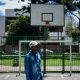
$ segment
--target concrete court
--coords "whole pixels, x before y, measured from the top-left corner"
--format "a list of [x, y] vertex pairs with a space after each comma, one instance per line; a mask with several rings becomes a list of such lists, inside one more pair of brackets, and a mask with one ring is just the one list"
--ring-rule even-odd
[[[65, 74], [63, 75], [59, 73], [47, 73], [44, 78], [44, 80], [80, 80], [80, 73], [72, 73], [72, 75], [70, 77], [69, 74]], [[15, 76], [18, 74], [16, 73], [0, 73], [0, 80], [26, 80], [25, 75], [26, 74], [22, 74], [19, 76]]]

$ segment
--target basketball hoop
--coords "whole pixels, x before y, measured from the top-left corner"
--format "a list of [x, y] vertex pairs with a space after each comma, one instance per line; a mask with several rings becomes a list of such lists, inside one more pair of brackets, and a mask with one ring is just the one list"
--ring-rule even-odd
[[45, 26], [48, 27], [50, 26], [49, 21], [45, 21]]

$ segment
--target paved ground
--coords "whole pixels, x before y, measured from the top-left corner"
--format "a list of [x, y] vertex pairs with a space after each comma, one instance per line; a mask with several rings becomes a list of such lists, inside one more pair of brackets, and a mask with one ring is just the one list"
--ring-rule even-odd
[[[16, 67], [12, 66], [8, 66], [0, 65], [0, 72], [11, 72], [16, 71], [14, 72], [19, 71], [19, 66]], [[46, 69], [48, 71], [62, 71], [62, 66], [47, 66]], [[70, 71], [70, 69], [73, 71], [80, 71], [80, 66], [70, 66], [72, 67], [68, 66], [65, 66], [65, 71]], [[24, 71], [24, 67], [21, 67], [21, 71]], [[43, 71], [43, 67], [41, 67], [42, 72]]]
[[[44, 80], [79, 80], [80, 78], [80, 73], [72, 73], [72, 75], [70, 77], [69, 74], [63, 74], [63, 75], [59, 73], [47, 73], [44, 78]], [[17, 76], [16, 77], [17, 73], [0, 73], [0, 80], [27, 80], [25, 78], [25, 74], [21, 74], [20, 76]]]

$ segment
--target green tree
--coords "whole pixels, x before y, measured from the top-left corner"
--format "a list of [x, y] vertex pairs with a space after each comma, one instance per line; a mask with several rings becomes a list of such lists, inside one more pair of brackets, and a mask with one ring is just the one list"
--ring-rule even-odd
[[8, 25], [8, 27], [9, 35], [16, 36], [22, 36], [25, 35], [23, 36], [27, 35], [28, 32], [26, 31], [27, 27], [31, 27], [30, 26], [28, 22], [29, 22], [29, 17], [27, 16], [20, 16], [15, 20], [10, 20], [10, 25]]
[[[7, 25], [8, 29], [8, 35], [6, 43], [9, 44], [11, 44], [12, 41], [14, 45], [14, 43], [16, 44], [19, 42], [17, 41], [24, 39], [22, 40], [27, 39], [37, 39], [36, 37], [34, 38], [32, 36], [40, 36], [41, 32], [39, 28], [37, 26], [35, 27], [31, 27], [29, 21], [30, 23], [30, 17], [26, 16], [20, 16], [15, 20], [9, 20], [9, 23], [11, 24]], [[30, 36], [33, 38], [28, 37], [30, 38], [27, 37]], [[39, 39], [41, 38], [37, 38]]]
[[[79, 24], [76, 29], [76, 27], [74, 28], [72, 28], [72, 25], [68, 25], [66, 29], [66, 33], [67, 35], [72, 37], [74, 42], [75, 41], [76, 41], [80, 42], [80, 18], [72, 12], [77, 10], [77, 8], [80, 9], [80, 1], [78, 2], [73, 2], [73, 0], [64, 0], [65, 6], [66, 4], [65, 12], [69, 11], [70, 13], [79, 19]], [[80, 15], [80, 11], [78, 11], [79, 16]], [[72, 23], [71, 22], [71, 24], [72, 24]]]

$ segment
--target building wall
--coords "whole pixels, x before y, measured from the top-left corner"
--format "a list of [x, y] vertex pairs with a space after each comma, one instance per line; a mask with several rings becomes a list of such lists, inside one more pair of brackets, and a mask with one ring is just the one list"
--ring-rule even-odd
[[4, 16], [0, 16], [0, 36], [4, 36], [5, 34], [5, 17]]

